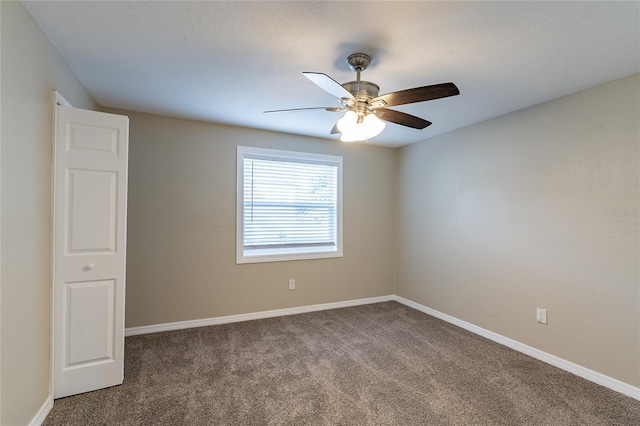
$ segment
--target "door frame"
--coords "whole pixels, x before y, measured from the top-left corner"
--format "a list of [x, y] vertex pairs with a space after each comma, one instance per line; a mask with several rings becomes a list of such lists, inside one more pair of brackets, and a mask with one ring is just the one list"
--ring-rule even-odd
[[54, 321], [55, 317], [54, 302], [54, 288], [55, 268], [54, 261], [55, 239], [55, 207], [54, 202], [55, 180], [55, 155], [57, 143], [57, 106], [73, 107], [55, 88], [52, 92], [52, 130], [51, 161], [51, 233], [50, 279], [50, 325], [49, 329], [50, 341], [49, 380], [49, 396], [53, 404], [54, 392]]

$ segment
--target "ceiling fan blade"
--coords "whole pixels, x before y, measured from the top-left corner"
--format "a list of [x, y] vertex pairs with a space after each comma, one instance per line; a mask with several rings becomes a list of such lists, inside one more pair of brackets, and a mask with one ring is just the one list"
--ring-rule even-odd
[[325, 74], [321, 73], [311, 72], [304, 72], [302, 74], [318, 86], [330, 94], [340, 99], [345, 98], [355, 101], [355, 99], [353, 95], [341, 85], [330, 77]]
[[420, 87], [390, 93], [379, 96], [370, 100], [370, 105], [380, 101], [384, 102], [380, 107], [401, 105], [432, 100], [458, 95], [460, 92], [453, 82]]
[[398, 111], [393, 110], [385, 108], [379, 108], [372, 111], [379, 119], [401, 125], [409, 127], [416, 129], [423, 129], [427, 127], [433, 123], [415, 116]]
[[332, 134], [338, 134], [342, 132], [338, 129], [336, 122], [333, 127], [330, 133], [330, 134], [334, 135]]
[[302, 111], [313, 110], [325, 110], [331, 112], [336, 112], [341, 111], [345, 108], [337, 107], [311, 107], [307, 108], [301, 108], [287, 109], [273, 110], [265, 111], [262, 113], [267, 113], [288, 112]]

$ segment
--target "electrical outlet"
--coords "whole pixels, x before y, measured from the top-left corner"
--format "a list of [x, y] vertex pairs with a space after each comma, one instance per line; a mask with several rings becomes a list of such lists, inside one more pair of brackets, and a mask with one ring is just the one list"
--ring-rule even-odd
[[295, 290], [295, 279], [289, 279], [288, 289], [291, 290]]
[[547, 312], [546, 308], [537, 308], [536, 311], [536, 318], [537, 322], [543, 324], [547, 325]]

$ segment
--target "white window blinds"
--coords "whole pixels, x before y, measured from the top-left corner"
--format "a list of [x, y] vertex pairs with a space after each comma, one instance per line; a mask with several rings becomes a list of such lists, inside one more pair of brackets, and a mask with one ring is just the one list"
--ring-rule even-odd
[[[242, 211], [240, 216], [242, 232], [241, 239], [243, 258], [254, 256], [278, 257], [274, 259], [261, 260], [288, 260], [294, 258], [330, 257], [331, 253], [341, 253], [339, 225], [341, 158], [271, 150], [261, 150], [243, 147], [239, 147], [238, 165], [242, 169], [239, 205]], [[321, 256], [304, 256], [310, 254], [326, 254]]]

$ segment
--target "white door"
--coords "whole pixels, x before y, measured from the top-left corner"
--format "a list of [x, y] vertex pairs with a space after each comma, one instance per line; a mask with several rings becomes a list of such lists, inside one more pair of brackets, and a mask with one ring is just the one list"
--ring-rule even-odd
[[57, 111], [54, 161], [53, 258], [53, 366], [54, 397], [58, 398], [120, 384], [124, 376], [124, 318], [128, 132], [128, 117], [58, 106]]

